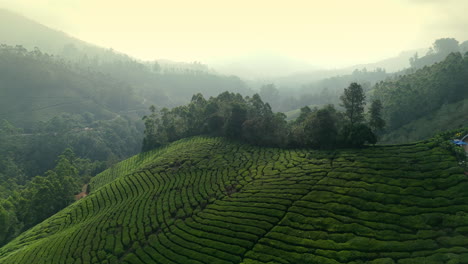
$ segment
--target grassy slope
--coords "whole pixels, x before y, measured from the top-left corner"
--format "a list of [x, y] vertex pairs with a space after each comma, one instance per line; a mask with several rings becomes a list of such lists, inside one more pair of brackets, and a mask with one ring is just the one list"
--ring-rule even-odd
[[196, 137], [175, 143], [167, 148], [138, 156], [114, 168], [112, 173], [105, 172], [94, 179], [91, 194], [31, 229], [0, 249], [0, 263], [250, 263], [468, 263], [468, 181], [454, 158], [447, 151], [426, 142], [396, 146], [374, 147], [361, 150], [342, 150], [335, 152], [322, 152], [310, 150], [284, 150], [236, 144], [217, 138]]
[[396, 130], [386, 134], [382, 137], [381, 141], [385, 143], [395, 143], [410, 142], [430, 137], [440, 132], [467, 126], [468, 122], [468, 98], [459, 102], [447, 105], [443, 105], [440, 109], [429, 115], [414, 121]]

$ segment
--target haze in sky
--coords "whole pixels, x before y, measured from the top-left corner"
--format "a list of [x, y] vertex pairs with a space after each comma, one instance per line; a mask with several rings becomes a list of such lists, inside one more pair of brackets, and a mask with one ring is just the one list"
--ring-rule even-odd
[[453, 37], [462, 41], [467, 39], [468, 17], [465, 13], [468, 8], [468, 0], [357, 0], [353, 1], [333, 0], [324, 1], [308, 0], [275, 1], [267, 0], [247, 0], [227, 1], [213, 0], [183, 1], [179, 0], [163, 1], [138, 0], [128, 1], [100, 0], [0, 0], [0, 7], [9, 9], [49, 26], [91, 43], [123, 52], [141, 59], [149, 60], [166, 58], [174, 60], [211, 62], [259, 53], [275, 54], [321, 67], [339, 67], [375, 61], [397, 55], [400, 51], [429, 46], [436, 38]]

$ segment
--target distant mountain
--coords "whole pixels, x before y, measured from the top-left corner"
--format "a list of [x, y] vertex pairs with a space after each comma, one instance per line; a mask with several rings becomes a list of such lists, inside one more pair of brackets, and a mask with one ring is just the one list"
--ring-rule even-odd
[[63, 113], [76, 114], [83, 114], [87, 112], [94, 115], [96, 119], [109, 119], [128, 109], [138, 109], [145, 112], [145, 107], [141, 104], [142, 100], [136, 97], [129, 85], [115, 80], [104, 74], [83, 69], [59, 59], [37, 51], [29, 51], [23, 48], [3, 45], [0, 49], [0, 119], [6, 119], [18, 126], [24, 128], [31, 128], [36, 122], [48, 120]]
[[[107, 54], [109, 56], [108, 50], [75, 38], [61, 31], [50, 28], [23, 16], [5, 9], [0, 9], [0, 43], [10, 45], [21, 45], [29, 50], [33, 50], [36, 46], [44, 52], [52, 54], [66, 56], [72, 54], [67, 54], [72, 48], [84, 51], [90, 57]], [[113, 56], [117, 59], [122, 57], [124, 55], [118, 55], [114, 52]]]
[[423, 53], [428, 49], [416, 49], [402, 52], [397, 56], [372, 63], [354, 65], [349, 67], [333, 69], [322, 69], [307, 71], [302, 71], [291, 74], [287, 76], [279, 77], [271, 79], [270, 81], [276, 84], [280, 87], [298, 87], [328, 78], [344, 75], [351, 75], [356, 69], [361, 70], [365, 68], [368, 71], [373, 71], [379, 69], [383, 69], [388, 73], [397, 72], [410, 67], [410, 59], [416, 52]]
[[227, 59], [220, 61], [214, 61], [209, 64], [217, 71], [224, 74], [233, 74], [245, 79], [254, 87], [259, 87], [263, 84], [268, 83], [274, 83], [280, 88], [295, 88], [321, 80], [332, 77], [350, 74], [357, 69], [361, 70], [365, 68], [369, 71], [379, 69], [383, 69], [388, 73], [396, 72], [410, 67], [410, 59], [416, 53], [425, 54], [428, 49], [416, 49], [414, 50], [404, 51], [394, 57], [371, 63], [354, 65], [347, 67], [332, 69], [324, 69], [301, 60], [293, 59], [270, 52], [263, 52], [255, 53], [244, 56]]
[[287, 76], [299, 71], [308, 70], [317, 70], [318, 67], [304, 61], [294, 59], [271, 52], [260, 51], [257, 52], [238, 57], [227, 58], [220, 61], [213, 61], [209, 64], [218, 72], [225, 74], [233, 74], [245, 79], [252, 81], [261, 80], [269, 80], [277, 78], [280, 76]]
[[250, 90], [242, 80], [233, 76], [225, 76], [217, 74], [211, 70], [207, 66], [197, 62], [192, 63], [176, 62], [165, 60], [158, 60], [151, 62], [145, 62], [137, 60], [125, 54], [116, 52], [111, 49], [102, 48], [85, 42], [70, 36], [62, 32], [49, 28], [22, 16], [0, 8], [0, 44], [5, 44], [13, 46], [20, 45], [30, 51], [37, 47], [40, 51], [55, 55], [70, 61], [80, 68], [106, 74], [115, 81], [123, 83], [133, 89], [133, 94], [144, 98], [146, 107], [152, 104], [162, 107], [170, 107], [187, 103], [191, 98], [193, 94], [202, 93], [206, 96], [213, 96], [227, 90], [247, 94], [251, 94]]

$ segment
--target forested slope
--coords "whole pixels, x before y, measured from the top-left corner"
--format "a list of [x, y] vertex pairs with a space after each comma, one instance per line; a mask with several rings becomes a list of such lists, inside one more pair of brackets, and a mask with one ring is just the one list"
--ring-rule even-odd
[[381, 100], [384, 106], [383, 111], [384, 118], [386, 119], [389, 131], [395, 130], [418, 119], [429, 115], [435, 112], [445, 105], [456, 103], [468, 98], [468, 56], [457, 53], [451, 53], [445, 60], [428, 67], [420, 69], [411, 74], [400, 76], [393, 79], [378, 83], [373, 91], [373, 96]]
[[381, 139], [382, 142], [410, 142], [427, 138], [429, 138], [435, 134], [445, 131], [465, 127], [468, 123], [468, 98], [455, 103], [442, 105], [439, 109], [427, 115], [413, 121], [397, 129], [383, 135]]
[[144, 112], [145, 108], [141, 103], [141, 99], [137, 98], [129, 85], [115, 80], [104, 74], [98, 72], [86, 70], [62, 59], [43, 53], [39, 50], [28, 51], [20, 46], [13, 47], [5, 45], [0, 45], [0, 94], [0, 118], [5, 119], [22, 128], [31, 129], [38, 121], [46, 121], [63, 113], [76, 114], [90, 113], [95, 119], [112, 119], [119, 112], [137, 108]]
[[268, 263], [468, 263], [468, 204], [468, 181], [454, 156], [433, 141], [403, 145], [372, 147], [356, 150], [318, 151], [307, 149], [284, 149], [256, 147], [234, 143], [218, 138], [195, 137], [176, 142], [163, 149], [141, 154], [95, 177], [91, 185], [91, 194], [31, 229], [0, 249], [0, 263]]

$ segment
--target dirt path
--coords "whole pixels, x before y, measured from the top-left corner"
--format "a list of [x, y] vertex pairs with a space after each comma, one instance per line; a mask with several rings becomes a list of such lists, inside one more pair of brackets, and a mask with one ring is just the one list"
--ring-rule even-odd
[[79, 200], [87, 196], [88, 194], [87, 192], [88, 184], [84, 184], [82, 187], [82, 189], [80, 193], [76, 195], [75, 196], [75, 200]]

